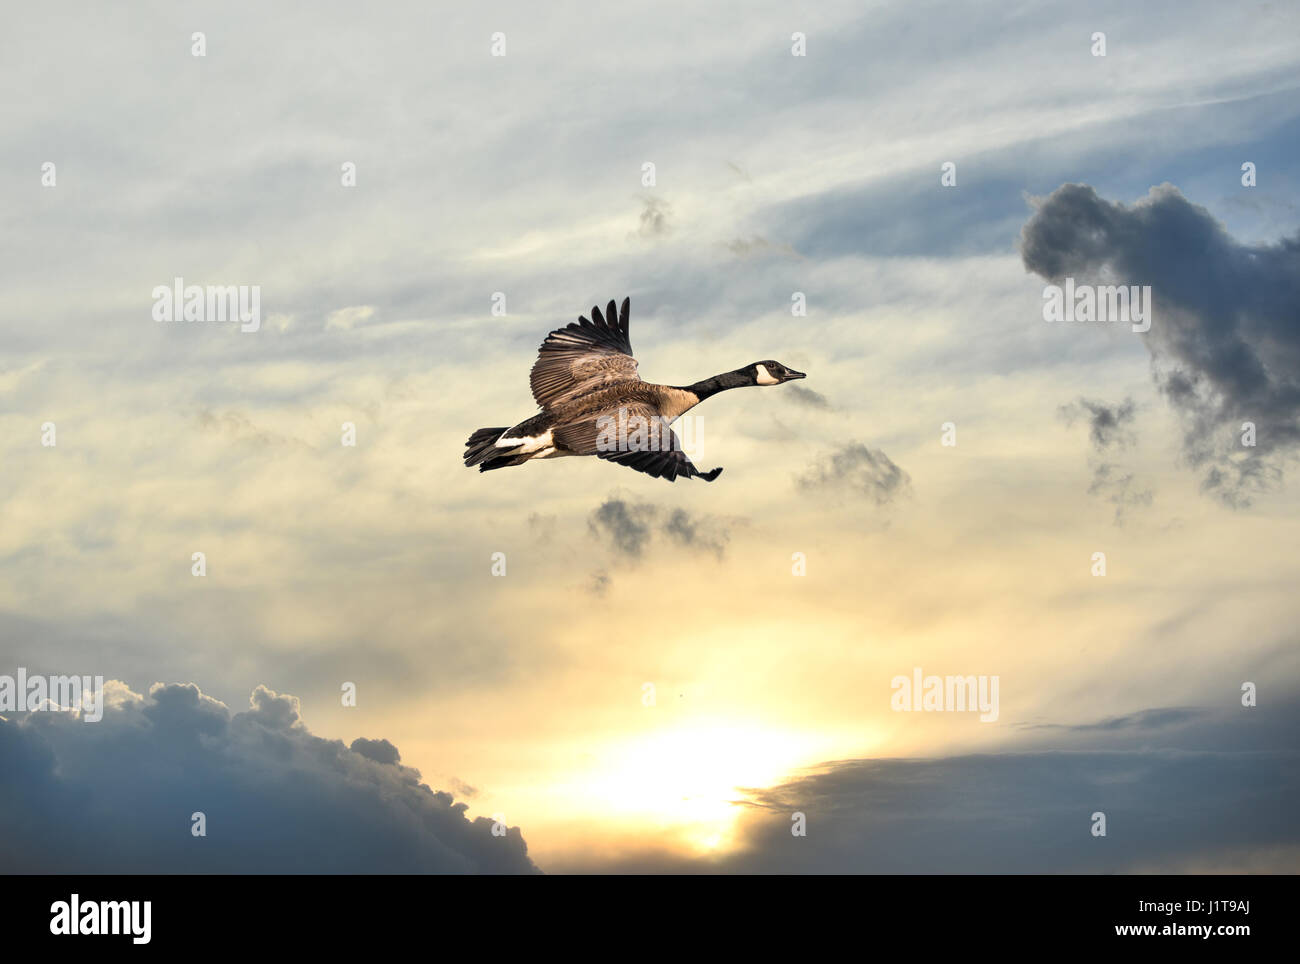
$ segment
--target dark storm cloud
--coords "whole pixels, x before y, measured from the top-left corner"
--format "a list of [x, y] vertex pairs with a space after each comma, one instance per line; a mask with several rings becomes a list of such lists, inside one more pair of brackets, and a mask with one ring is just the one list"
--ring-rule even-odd
[[[119, 685], [100, 723], [84, 723], [62, 713], [32, 713], [0, 724], [0, 871], [34, 873], [535, 873], [518, 828], [493, 837], [491, 819], [465, 817], [465, 805], [420, 783], [419, 771], [398, 764], [397, 750], [386, 740], [357, 740], [349, 750], [342, 742], [314, 737], [302, 723], [297, 699], [257, 687], [246, 711], [231, 715], [224, 705], [201, 694], [195, 685], [156, 685], [145, 699]], [[191, 814], [205, 814], [207, 836], [191, 836]]]
[[[1151, 330], [1144, 336], [1158, 386], [1185, 421], [1184, 450], [1190, 464], [1202, 472], [1202, 489], [1232, 506], [1247, 506], [1253, 494], [1267, 489], [1280, 478], [1283, 463], [1295, 456], [1300, 439], [1300, 234], [1275, 244], [1248, 245], [1236, 241], [1206, 209], [1190, 202], [1172, 185], [1162, 184], [1133, 206], [1106, 201], [1087, 184], [1064, 184], [1045, 198], [1034, 199], [1035, 211], [1021, 231], [1021, 252], [1026, 269], [1054, 283], [1071, 276], [1079, 283], [1151, 285], [1154, 305]], [[1256, 445], [1241, 445], [1242, 422], [1256, 424]]]
[[801, 490], [812, 492], [820, 490], [835, 489], [866, 497], [881, 506], [888, 505], [910, 490], [910, 476], [879, 449], [872, 449], [859, 442], [850, 442], [824, 457], [806, 473], [797, 479], [796, 483]]

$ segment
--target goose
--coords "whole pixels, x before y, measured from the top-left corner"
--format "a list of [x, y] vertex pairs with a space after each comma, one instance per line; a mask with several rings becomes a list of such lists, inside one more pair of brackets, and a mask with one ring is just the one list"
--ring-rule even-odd
[[722, 391], [748, 386], [772, 386], [807, 376], [773, 360], [764, 360], [685, 386], [668, 386], [641, 381], [628, 336], [630, 298], [625, 298], [618, 309], [611, 299], [604, 313], [595, 305], [590, 315], [549, 333], [540, 347], [529, 380], [540, 413], [512, 427], [479, 428], [465, 442], [464, 464], [484, 472], [537, 460], [573, 456], [595, 456], [671, 482], [680, 477], [714, 481], [722, 471], [721, 466], [701, 473], [685, 454], [670, 424], [702, 401]]

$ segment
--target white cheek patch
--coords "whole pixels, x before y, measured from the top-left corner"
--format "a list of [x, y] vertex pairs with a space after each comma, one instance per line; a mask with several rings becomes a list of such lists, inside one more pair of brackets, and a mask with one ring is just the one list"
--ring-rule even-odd
[[757, 385], [771, 385], [780, 384], [779, 380], [771, 375], [763, 364], [756, 365], [757, 375]]

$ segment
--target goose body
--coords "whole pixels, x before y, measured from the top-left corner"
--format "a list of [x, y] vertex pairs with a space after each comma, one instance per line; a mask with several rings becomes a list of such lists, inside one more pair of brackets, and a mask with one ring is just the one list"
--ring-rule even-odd
[[770, 359], [685, 386], [668, 386], [641, 380], [628, 338], [629, 298], [624, 299], [620, 308], [611, 300], [604, 313], [594, 306], [590, 317], [552, 331], [541, 344], [530, 378], [532, 392], [541, 412], [510, 428], [480, 428], [467, 439], [464, 463], [484, 471], [518, 465], [537, 459], [593, 455], [669, 481], [681, 477], [714, 480], [723, 469], [700, 472], [682, 450], [670, 423], [710, 396], [732, 388], [778, 384], [806, 376]]

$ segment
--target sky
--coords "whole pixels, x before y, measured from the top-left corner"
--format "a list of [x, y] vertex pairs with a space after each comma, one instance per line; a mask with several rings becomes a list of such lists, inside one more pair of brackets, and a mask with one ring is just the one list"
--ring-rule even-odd
[[[0, 284], [0, 673], [103, 675], [104, 715], [0, 711], [0, 827], [0, 870], [34, 872], [1232, 872], [1300, 870], [1297, 454], [1300, 450], [1300, 11], [1288, 3], [748, 4], [265, 4], [139, 3], [126, 14], [87, 3], [40, 5], [10, 17], [0, 38]], [[527, 376], [545, 333], [624, 296], [642, 378], [680, 386], [769, 357], [809, 375], [797, 384], [722, 393], [693, 412], [697, 466], [727, 469], [716, 482], [664, 482], [597, 459], [564, 459], [479, 475], [460, 464], [468, 433], [533, 415]], [[1066, 280], [1151, 287], [1152, 325], [1044, 321], [1044, 288]], [[185, 284], [259, 286], [260, 325], [155, 320], [155, 287]], [[998, 679], [996, 715], [898, 710], [895, 682], [921, 674]]]

